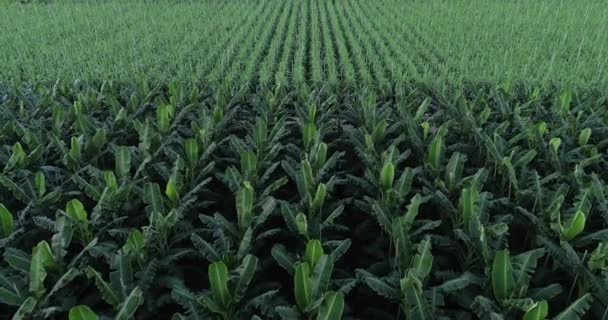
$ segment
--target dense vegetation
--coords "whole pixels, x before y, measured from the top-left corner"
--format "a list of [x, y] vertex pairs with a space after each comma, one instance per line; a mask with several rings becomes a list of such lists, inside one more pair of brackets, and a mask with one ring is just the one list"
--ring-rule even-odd
[[0, 111], [0, 163], [0, 215], [4, 261], [0, 266], [0, 292], [3, 314], [15, 313], [15, 319], [65, 316], [71, 308], [119, 319], [146, 318], [203, 319], [216, 315], [224, 319], [276, 318], [289, 319], [338, 319], [342, 316], [371, 319], [518, 319], [544, 319], [548, 314], [556, 319], [603, 318], [607, 309], [608, 155], [608, 111], [605, 98], [524, 90], [509, 92], [487, 88], [452, 97], [422, 91], [416, 86], [396, 88], [393, 94], [383, 95], [361, 91], [336, 95], [317, 90], [308, 96], [281, 91], [254, 93], [203, 89], [176, 84], [165, 87], [144, 83], [130, 88], [107, 82], [100, 85], [62, 85], [3, 91]]
[[607, 6], [601, 1], [393, 1], [96, 1], [0, 1], [0, 191], [0, 319], [174, 319], [317, 319], [485, 319], [608, 319], [608, 103], [605, 59]]
[[608, 76], [605, 56], [608, 49], [608, 27], [605, 21], [608, 11], [604, 1], [592, 0], [568, 1], [560, 0], [520, 1], [479, 0], [467, 1], [396, 1], [392, 0], [372, 1], [355, 0], [343, 1], [300, 0], [294, 1], [162, 1], [138, 1], [55, 0], [46, 5], [4, 5], [0, 11], [0, 78], [6, 81], [51, 81], [58, 78], [68, 82], [78, 79], [91, 81], [112, 80], [132, 82], [144, 77], [153, 80], [189, 80], [254, 86], [278, 83], [341, 85], [384, 85], [406, 81], [425, 82], [440, 86], [470, 81], [556, 83], [573, 86], [606, 88]]

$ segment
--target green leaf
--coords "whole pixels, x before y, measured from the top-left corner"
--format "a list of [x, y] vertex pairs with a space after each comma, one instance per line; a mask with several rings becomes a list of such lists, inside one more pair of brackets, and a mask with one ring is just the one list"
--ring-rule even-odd
[[428, 237], [420, 243], [417, 250], [418, 252], [415, 256], [411, 267], [409, 273], [421, 282], [424, 281], [429, 274], [431, 270], [433, 262], [433, 257], [431, 253], [431, 243]]
[[534, 273], [537, 266], [538, 259], [540, 259], [545, 253], [544, 248], [539, 248], [522, 253], [513, 257], [512, 260], [514, 272], [514, 276], [516, 287], [519, 288], [528, 287], [528, 282], [530, 278]]
[[179, 202], [179, 195], [178, 186], [175, 175], [171, 175], [166, 185], [165, 194], [174, 206], [178, 204]]
[[281, 320], [298, 320], [302, 319], [302, 317], [296, 308], [294, 307], [279, 306], [275, 308], [276, 313], [278, 314]]
[[389, 162], [385, 163], [381, 170], [379, 179], [382, 190], [388, 190], [393, 187], [393, 182], [395, 174], [395, 167], [393, 163], [392, 162]]
[[198, 161], [199, 157], [199, 148], [197, 139], [193, 138], [189, 138], [191, 139], [186, 139], [184, 142], [184, 146], [186, 157], [188, 164], [192, 167], [194, 167]]
[[570, 108], [572, 100], [572, 91], [568, 89], [567, 88], [559, 97], [559, 102], [560, 112], [562, 116], [563, 117], [564, 117], [570, 113]]
[[474, 186], [463, 189], [462, 192], [460, 202], [462, 210], [462, 216], [464, 225], [468, 227], [471, 217], [478, 215], [480, 210], [478, 205], [479, 199], [479, 191]]
[[214, 300], [207, 296], [204, 295], [197, 299], [197, 302], [204, 306], [206, 308], [213, 312], [218, 314], [222, 314], [225, 312], [223, 308], [217, 303]]
[[85, 271], [88, 279], [93, 279], [98, 290], [101, 294], [102, 299], [112, 306], [117, 307], [119, 306], [121, 299], [118, 294], [103, 278], [101, 274], [96, 271], [96, 270], [89, 266]]
[[505, 299], [509, 298], [515, 289], [515, 280], [513, 275], [513, 271], [508, 249], [497, 251], [493, 262], [492, 271], [492, 282], [494, 294], [497, 299]]
[[439, 170], [442, 158], [443, 146], [444, 142], [444, 138], [447, 133], [447, 127], [448, 123], [444, 123], [438, 130], [430, 145], [428, 149], [427, 156], [427, 162], [431, 169], [436, 171]]
[[325, 201], [327, 194], [327, 189], [325, 184], [321, 183], [320, 183], [317, 188], [314, 198], [312, 202], [311, 209], [312, 212], [319, 210], [323, 205]]
[[21, 305], [17, 311], [15, 313], [12, 318], [12, 320], [24, 320], [29, 319], [29, 316], [33, 311], [36, 306], [37, 302], [35, 298], [31, 297], [28, 297]]
[[120, 146], [116, 148], [115, 159], [115, 169], [117, 174], [119, 178], [124, 178], [128, 176], [130, 171], [131, 165], [131, 155], [128, 147], [124, 146]]
[[38, 252], [42, 257], [44, 266], [47, 267], [51, 268], [55, 268], [57, 267], [57, 263], [49, 245], [45, 240], [41, 241], [37, 244]]
[[557, 153], [561, 144], [561, 139], [557, 137], [553, 138], [552, 138], [549, 143], [553, 151], [553, 152]]
[[13, 146], [11, 156], [7, 162], [6, 166], [5, 167], [5, 172], [14, 168], [21, 168], [25, 160], [26, 156], [26, 154], [22, 146], [19, 142], [16, 142]]
[[308, 149], [316, 135], [317, 131], [317, 129], [314, 123], [315, 122], [309, 122], [303, 125], [303, 142], [305, 150], [309, 150]]
[[586, 293], [585, 295], [575, 301], [553, 319], [554, 320], [577, 320], [584, 316], [586, 312], [589, 308], [593, 300], [591, 293]]
[[61, 289], [63, 288], [80, 275], [81, 275], [81, 271], [75, 268], [71, 268], [63, 274], [56, 282], [49, 292], [42, 301], [42, 303], [46, 305], [51, 297]]
[[156, 111], [156, 117], [158, 129], [161, 133], [165, 133], [169, 130], [170, 126], [171, 111], [171, 107], [167, 105], [159, 105]]
[[578, 139], [579, 146], [586, 146], [590, 138], [592, 132], [590, 128], [584, 128], [580, 133]]
[[140, 305], [144, 303], [143, 292], [137, 287], [135, 287], [122, 303], [115, 318], [117, 320], [125, 320], [132, 319]]
[[243, 235], [241, 239], [237, 253], [237, 259], [241, 260], [242, 259], [243, 259], [250, 250], [253, 234], [253, 230], [252, 228], [248, 228]]
[[160, 186], [156, 183], [146, 183], [144, 186], [143, 199], [146, 204], [150, 206], [151, 212], [147, 212], [150, 216], [154, 213], [164, 213], [165, 209], [163, 203], [163, 197], [160, 190]]
[[44, 257], [44, 253], [37, 246], [33, 248], [29, 274], [29, 291], [34, 297], [38, 298], [42, 296], [46, 290], [44, 286], [44, 281], [47, 275], [45, 267]]
[[410, 203], [407, 207], [407, 210], [404, 216], [405, 217], [405, 221], [407, 225], [407, 231], [408, 233], [413, 223], [419, 212], [419, 208], [422, 202], [422, 198], [420, 194], [417, 193], [417, 194], [412, 197], [410, 201]]
[[312, 281], [310, 277], [310, 267], [307, 262], [303, 262], [296, 265], [295, 269], [294, 282], [294, 294], [296, 302], [300, 310], [304, 311], [308, 308], [312, 301], [313, 293], [312, 285]]
[[431, 316], [429, 314], [427, 302], [422, 292], [421, 285], [420, 281], [414, 277], [408, 276], [400, 281], [401, 289], [404, 295], [406, 304], [408, 308], [408, 315], [407, 319], [416, 320], [422, 320], [431, 319]]
[[34, 177], [34, 182], [36, 185], [36, 191], [38, 191], [38, 196], [41, 197], [46, 193], [46, 184], [44, 176], [44, 173], [38, 171]]
[[458, 277], [450, 280], [446, 281], [436, 288], [439, 288], [442, 292], [447, 293], [456, 293], [471, 285], [482, 285], [482, 279], [474, 274], [467, 271]]
[[13, 231], [14, 226], [13, 217], [12, 215], [5, 206], [1, 203], [0, 204], [0, 238], [7, 237], [11, 235]]
[[547, 302], [543, 300], [534, 304], [530, 309], [528, 309], [524, 315], [523, 320], [545, 320], [548, 315], [548, 306]]
[[245, 181], [243, 186], [237, 191], [236, 198], [236, 203], [237, 215], [239, 227], [243, 230], [247, 229], [250, 225], [253, 218], [254, 192], [252, 185], [247, 181]]
[[110, 171], [104, 171], [104, 180], [106, 184], [107, 187], [110, 188], [111, 191], [115, 192], [118, 188], [118, 183], [115, 175], [114, 172]]
[[294, 267], [296, 263], [294, 259], [289, 254], [286, 250], [285, 247], [279, 244], [275, 244], [271, 250], [271, 254], [277, 263], [282, 267], [292, 276], [294, 272]]
[[417, 121], [424, 119], [425, 114], [427, 111], [432, 101], [431, 98], [426, 98], [421, 104], [418, 108], [414, 116], [414, 120]]
[[25, 299], [20, 285], [11, 279], [5, 276], [4, 274], [0, 273], [0, 303], [1, 303], [13, 306], [20, 306]]
[[77, 199], [71, 199], [66, 205], [66, 213], [73, 219], [77, 222], [87, 222], [88, 220], [88, 215], [82, 203]]
[[221, 306], [225, 308], [229, 305], [231, 298], [228, 288], [228, 270], [226, 265], [222, 261], [218, 261], [211, 264], [208, 269], [208, 275], [209, 281], [214, 298], [215, 301]]
[[302, 187], [304, 188], [305, 194], [301, 194], [301, 198], [307, 198], [308, 194], [312, 192], [315, 184], [315, 177], [313, 174], [312, 168], [310, 163], [307, 159], [301, 160], [301, 169], [300, 174], [298, 177], [301, 181]]
[[30, 265], [31, 257], [27, 253], [15, 248], [6, 248], [3, 256], [5, 261], [14, 269], [22, 272], [27, 274], [30, 270]]
[[573, 239], [584, 230], [586, 222], [586, 217], [585, 213], [579, 210], [575, 214], [570, 223], [569, 227], [562, 231], [562, 237], [567, 240]]
[[330, 281], [333, 270], [334, 263], [332, 257], [325, 254], [320, 257], [314, 269], [312, 274], [313, 292], [313, 297], [317, 297], [321, 295], [326, 291]]
[[72, 307], [69, 312], [69, 320], [96, 320], [100, 319], [98, 317], [88, 306], [84, 305], [77, 305], [79, 306]]
[[401, 295], [399, 290], [389, 285], [384, 281], [374, 276], [367, 275], [363, 277], [363, 282], [367, 283], [367, 286], [378, 294], [391, 300], [395, 301], [399, 299]]
[[304, 213], [300, 212], [295, 217], [295, 222], [297, 229], [298, 233], [303, 236], [307, 236], [308, 234], [308, 225], [306, 216]]
[[340, 243], [334, 249], [330, 254], [332, 258], [333, 261], [335, 262], [339, 261], [342, 256], [347, 252], [353, 242], [349, 239], [347, 239], [340, 241]]
[[18, 185], [10, 179], [5, 175], [1, 173], [0, 174], [0, 185], [4, 186], [7, 189], [11, 191], [13, 196], [17, 199], [23, 203], [28, 204], [31, 200], [27, 193]]
[[321, 243], [319, 240], [311, 239], [313, 240], [309, 240], [306, 246], [305, 257], [305, 261], [308, 262], [309, 266], [313, 268], [317, 265], [316, 264], [324, 253]]
[[326, 164], [327, 158], [327, 152], [328, 148], [326, 143], [322, 142], [318, 144], [316, 156], [316, 161], [315, 163], [317, 168], [321, 168]]
[[110, 281], [114, 289], [117, 290], [123, 299], [129, 294], [133, 287], [133, 272], [132, 268], [131, 261], [127, 255], [121, 254], [116, 254], [111, 257], [110, 265], [113, 271], [110, 274]]
[[196, 234], [192, 233], [191, 237], [191, 241], [192, 241], [194, 245], [209, 262], [215, 262], [221, 260], [221, 256], [211, 244], [206, 241]]
[[144, 249], [145, 245], [145, 239], [143, 235], [139, 230], [140, 229], [133, 229], [129, 234], [129, 235], [125, 244], [123, 245], [122, 249], [124, 253], [128, 254], [141, 252]]
[[240, 156], [241, 173], [245, 178], [247, 180], [256, 178], [257, 166], [257, 158], [254, 152], [250, 151], [246, 151], [248, 152], [241, 153]]
[[237, 303], [241, 300], [250, 284], [256, 271], [257, 267], [258, 260], [256, 256], [250, 254], [245, 257], [241, 266], [239, 269], [239, 278], [234, 291], [234, 299]]
[[342, 315], [344, 308], [344, 296], [342, 292], [338, 293], [331, 291], [326, 294], [323, 300], [323, 302], [317, 314], [317, 320], [338, 320], [342, 319]]

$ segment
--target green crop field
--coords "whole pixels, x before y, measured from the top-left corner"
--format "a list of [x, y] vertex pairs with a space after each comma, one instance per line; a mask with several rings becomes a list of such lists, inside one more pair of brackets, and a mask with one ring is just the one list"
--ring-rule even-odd
[[362, 86], [367, 85], [389, 86], [396, 82], [422, 81], [440, 85], [472, 81], [555, 83], [606, 88], [607, 76], [608, 27], [606, 23], [608, 8], [603, 1], [584, 0], [578, 1], [549, 0], [535, 1], [394, 1], [351, 1], [225, 1], [183, 2], [162, 1], [151, 3], [136, 1], [74, 1], [40, 6], [5, 5], [0, 12], [0, 66], [4, 80], [109, 80], [132, 81], [144, 77], [150, 79], [226, 82], [232, 85], [321, 84]]
[[118, 319], [323, 320], [387, 319], [392, 320], [546, 320], [608, 319], [608, 5], [604, 0], [519, 0], [249, 0], [0, 0], [0, 320], [55, 319], [82, 320]]

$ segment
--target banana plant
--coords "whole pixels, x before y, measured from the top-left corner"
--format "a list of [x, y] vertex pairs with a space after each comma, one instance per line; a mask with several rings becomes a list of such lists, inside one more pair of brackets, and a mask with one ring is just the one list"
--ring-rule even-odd
[[[322, 133], [317, 130], [313, 122], [308, 122], [303, 131], [303, 144], [307, 146], [305, 151], [300, 155], [302, 160], [289, 159], [282, 162], [283, 169], [296, 185], [300, 199], [294, 200], [295, 204], [291, 204], [285, 201], [281, 203], [281, 212], [289, 230], [306, 238], [319, 238], [325, 228], [334, 227], [335, 221], [343, 212], [345, 206], [340, 203], [330, 207], [325, 205], [332, 192], [336, 187], [344, 182], [338, 175], [332, 174], [339, 160], [343, 156], [343, 152], [335, 152], [328, 157], [328, 145], [321, 141]], [[300, 221], [299, 226], [296, 220]]]
[[404, 319], [424, 319], [433, 318], [436, 311], [434, 309], [436, 306], [429, 301], [429, 296], [433, 299], [438, 298], [439, 291], [431, 288], [426, 288], [425, 284], [432, 268], [433, 262], [433, 257], [431, 253], [431, 241], [428, 237], [417, 244], [416, 251], [407, 268], [400, 271], [394, 268], [392, 272], [384, 277], [379, 277], [365, 270], [361, 269], [357, 270], [358, 278], [369, 287], [372, 291], [400, 305], [400, 310], [404, 312]]
[[258, 307], [261, 301], [272, 298], [278, 292], [274, 290], [264, 290], [255, 286], [254, 281], [255, 274], [258, 268], [258, 257], [249, 254], [243, 258], [241, 262], [231, 267], [221, 260], [211, 263], [208, 268], [208, 275], [209, 289], [199, 293], [192, 292], [181, 282], [174, 283], [172, 290], [172, 298], [187, 310], [186, 315], [176, 314], [173, 318], [188, 319], [197, 319], [204, 315], [214, 315], [222, 319], [249, 319], [260, 311]]
[[[537, 276], [535, 271], [545, 253], [544, 249], [540, 248], [524, 252], [512, 257], [507, 249], [497, 251], [492, 264], [491, 276], [491, 284], [494, 300], [481, 295], [475, 298], [473, 307], [480, 318], [487, 318], [493, 315], [522, 315], [523, 319], [546, 319], [548, 315], [548, 301], [558, 296], [564, 289], [557, 283], [538, 288], [532, 287], [533, 277]], [[592, 299], [590, 294], [586, 294], [559, 313], [554, 319], [579, 319], [588, 309]]]
[[[97, 244], [97, 239], [94, 239], [75, 255], [68, 255], [68, 249], [71, 245], [74, 232], [73, 226], [65, 216], [58, 216], [53, 229], [55, 233], [50, 243], [44, 239], [32, 248], [31, 255], [17, 248], [7, 247], [4, 252], [4, 261], [8, 264], [8, 268], [0, 266], [0, 297], [4, 303], [18, 307], [14, 319], [25, 319], [30, 316], [39, 317], [50, 317], [58, 313], [65, 312], [70, 305], [62, 294], [67, 289], [72, 286], [73, 280], [84, 273], [77, 266], [86, 261], [85, 253]], [[46, 287], [52, 282], [52, 286]]]
[[263, 197], [269, 196], [287, 182], [284, 177], [273, 179], [273, 175], [280, 163], [277, 159], [283, 151], [284, 147], [282, 141], [286, 135], [285, 118], [274, 119], [273, 123], [269, 124], [264, 118], [257, 117], [255, 122], [248, 131], [248, 135], [243, 139], [238, 138], [233, 136], [230, 140], [230, 145], [233, 152], [238, 156], [240, 165], [238, 169], [234, 166], [228, 167], [225, 173], [218, 175], [219, 179], [235, 193], [247, 180], [255, 190], [255, 191]]
[[344, 309], [344, 294], [348, 292], [350, 284], [343, 286], [336, 291], [329, 290], [332, 282], [332, 274], [334, 266], [334, 257], [339, 258], [339, 256], [333, 254], [325, 254], [322, 246], [320, 240], [310, 240], [307, 244], [304, 256], [298, 262], [289, 260], [291, 259], [283, 253], [273, 250], [275, 258], [280, 265], [293, 274], [293, 282], [295, 306], [280, 306], [276, 307], [276, 311], [281, 319], [297, 319], [301, 318], [314, 319], [341, 319]]
[[125, 320], [133, 318], [137, 310], [144, 302], [144, 294], [140, 287], [135, 285], [133, 268], [131, 260], [127, 254], [123, 253], [119, 253], [111, 257], [110, 265], [111, 271], [109, 275], [110, 282], [107, 282], [102, 274], [94, 268], [89, 266], [85, 270], [86, 277], [93, 282], [105, 302], [112, 306], [115, 311], [115, 318]]

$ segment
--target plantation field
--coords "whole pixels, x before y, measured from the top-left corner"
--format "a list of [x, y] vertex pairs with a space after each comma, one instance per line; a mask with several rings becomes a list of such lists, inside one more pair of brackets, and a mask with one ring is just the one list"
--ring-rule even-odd
[[433, 0], [168, 1], [64, 0], [0, 1], [0, 320], [60, 319], [77, 320], [217, 319], [222, 320], [452, 320], [608, 320], [608, 106], [606, 56], [608, 6], [605, 1]]
[[424, 82], [441, 85], [455, 85], [465, 81], [498, 83], [524, 81], [533, 83], [605, 88], [608, 34], [605, 19], [608, 9], [603, 1], [585, 0], [577, 1], [549, 0], [533, 1], [390, 1], [328, 1], [310, 0], [306, 1], [219, 1], [187, 2], [161, 1], [150, 3], [134, 1], [55, 1], [46, 5], [5, 4], [0, 11], [0, 76], [5, 81], [46, 81], [59, 78], [65, 81], [110, 79], [128, 82], [143, 78], [173, 80], [179, 79], [245, 85], [291, 85], [370, 86], [385, 87], [397, 82]]

